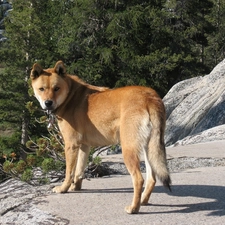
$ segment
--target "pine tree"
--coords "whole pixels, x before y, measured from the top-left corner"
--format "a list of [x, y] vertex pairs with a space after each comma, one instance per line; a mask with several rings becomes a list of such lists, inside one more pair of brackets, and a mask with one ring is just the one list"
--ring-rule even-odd
[[213, 0], [214, 6], [211, 12], [212, 13], [208, 15], [208, 19], [213, 25], [213, 32], [209, 35], [207, 39], [209, 44], [207, 48], [206, 49], [206, 56], [205, 63], [211, 68], [212, 68], [225, 58], [225, 38], [224, 33], [225, 35], [225, 2], [222, 0]]
[[[37, 134], [37, 129], [34, 121], [37, 114], [32, 116], [26, 108], [27, 103], [31, 100], [35, 102], [35, 99], [30, 99], [28, 92], [28, 82], [30, 69], [34, 62], [40, 60], [44, 66], [48, 67], [54, 61], [58, 60], [57, 50], [53, 52], [57, 45], [56, 38], [54, 32], [55, 27], [52, 27], [52, 21], [58, 26], [58, 24], [54, 16], [61, 8], [57, 8], [62, 4], [60, 0], [54, 8], [49, 6], [48, 4], [52, 4], [52, 1], [25, 1], [19, 0], [13, 2], [13, 9], [5, 20], [5, 36], [8, 38], [6, 42], [1, 43], [0, 56], [3, 68], [0, 75], [0, 90], [1, 98], [0, 119], [9, 126], [13, 127], [13, 130], [18, 134], [15, 143], [17, 143], [17, 148], [13, 150], [20, 152], [18, 149], [19, 144], [25, 145], [28, 140], [28, 137]], [[57, 9], [55, 13], [53, 9]], [[52, 17], [53, 21], [50, 20]]]
[[[88, 82], [98, 85], [105, 85], [111, 87], [126, 85], [149, 85], [156, 87], [160, 76], [156, 78], [150, 71], [154, 65], [154, 61], [159, 54], [156, 52], [150, 55], [153, 48], [155, 50], [166, 38], [161, 38], [165, 31], [161, 17], [166, 13], [161, 11], [165, 1], [120, 1], [119, 3], [115, 1], [77, 1], [68, 13], [69, 17], [64, 16], [64, 23], [66, 28], [71, 27], [69, 31], [67, 29], [67, 36], [61, 39], [61, 43], [64, 43], [68, 48], [67, 52], [74, 55], [70, 57], [71, 71], [76, 73]], [[71, 24], [68, 26], [65, 24]]]
[[208, 41], [207, 37], [212, 33], [213, 29], [212, 25], [208, 19], [212, 5], [210, 1], [199, 2], [197, 7], [194, 0], [166, 1], [106, 1], [102, 0], [92, 1], [81, 1], [77, 0], [76, 4], [72, 4], [62, 23], [65, 31], [67, 31], [66, 37], [62, 37], [59, 42], [59, 46], [67, 45], [67, 49], [59, 50], [61, 54], [65, 55], [65, 59], [69, 64], [71, 73], [75, 72], [85, 80], [96, 85], [105, 85], [111, 87], [115, 87], [127, 85], [145, 85], [150, 86], [158, 90], [162, 96], [169, 90], [169, 88], [179, 81], [187, 78], [207, 73], [210, 69], [205, 61], [205, 49], [208, 45]]
[[[47, 130], [35, 122], [41, 112], [34, 110], [40, 107], [36, 100], [30, 97], [28, 93], [29, 86], [28, 84], [30, 69], [34, 62], [38, 61], [42, 62], [42, 65], [48, 67], [53, 62], [58, 60], [57, 43], [57, 36], [58, 32], [55, 32], [60, 24], [53, 15], [57, 15], [61, 9], [61, 5], [67, 4], [57, 0], [51, 8], [53, 1], [26, 1], [18, 0], [13, 2], [13, 9], [5, 20], [5, 36], [8, 38], [6, 42], [2, 43], [0, 56], [3, 68], [0, 73], [0, 93], [1, 97], [0, 104], [0, 120], [4, 121], [4, 125], [11, 128], [12, 132], [11, 136], [5, 136], [0, 138], [0, 157], [2, 157], [6, 160], [3, 166], [4, 170], [22, 178], [26, 180], [31, 178], [31, 170], [32, 166], [31, 161], [35, 162], [34, 158], [30, 155], [26, 158], [23, 150], [29, 148], [33, 148], [28, 141], [28, 137], [32, 138], [32, 143], [39, 142], [37, 154], [39, 166], [44, 157], [46, 157], [45, 164], [48, 163], [52, 164], [52, 160], [48, 160], [52, 150], [47, 146], [51, 146], [56, 150], [60, 147], [53, 141], [54, 137], [44, 139], [39, 137], [47, 134]], [[12, 163], [22, 157], [24, 159], [14, 163]], [[57, 157], [56, 151], [53, 156]], [[0, 167], [2, 162], [2, 158], [0, 160]], [[58, 18], [60, 23], [60, 17], [56, 17]], [[55, 23], [55, 27], [51, 25]], [[34, 106], [37, 103], [38, 107]]]

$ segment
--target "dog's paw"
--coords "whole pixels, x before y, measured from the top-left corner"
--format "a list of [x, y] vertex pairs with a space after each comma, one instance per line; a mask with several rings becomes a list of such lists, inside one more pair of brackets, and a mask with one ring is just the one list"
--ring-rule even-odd
[[141, 200], [141, 205], [145, 206], [149, 204], [148, 201], [149, 200], [143, 200], [145, 199]]
[[72, 183], [69, 188], [68, 191], [75, 191], [75, 185], [76, 184]]
[[63, 193], [67, 192], [67, 189], [63, 188], [63, 186], [57, 186], [55, 187], [51, 190], [55, 193]]
[[141, 207], [126, 206], [125, 209], [125, 211], [129, 214], [137, 214], [139, 212], [139, 208]]

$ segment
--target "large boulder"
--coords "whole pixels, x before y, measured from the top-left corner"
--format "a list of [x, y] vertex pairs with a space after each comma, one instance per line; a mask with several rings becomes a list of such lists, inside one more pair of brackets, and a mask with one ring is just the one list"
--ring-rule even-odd
[[[167, 116], [167, 125], [165, 135], [165, 141], [167, 146], [170, 145], [175, 144], [176, 142], [185, 144], [186, 143], [192, 143], [209, 141], [213, 140], [212, 132], [215, 134], [215, 140], [224, 139], [225, 135], [225, 111], [225, 60], [222, 60], [212, 71], [209, 75], [189, 79], [178, 83], [172, 87], [163, 100], [166, 108]], [[192, 139], [192, 141], [186, 142], [181, 140], [185, 138], [187, 140]], [[208, 130], [214, 128], [211, 132], [205, 132]], [[217, 128], [220, 133], [220, 135], [217, 135]], [[194, 138], [197, 134], [198, 138]]]

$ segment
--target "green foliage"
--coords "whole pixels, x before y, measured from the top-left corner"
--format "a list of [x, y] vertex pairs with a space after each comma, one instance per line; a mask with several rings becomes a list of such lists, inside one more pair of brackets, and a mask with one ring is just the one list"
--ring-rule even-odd
[[31, 154], [26, 157], [26, 162], [28, 167], [36, 166], [37, 164], [38, 159], [36, 159], [38, 158], [34, 155]]
[[27, 165], [25, 161], [23, 160], [19, 160], [16, 164], [15, 169], [16, 173], [20, 173], [19, 174], [23, 173]]
[[208, 20], [212, 23], [213, 27], [213, 34], [207, 37], [208, 42], [208, 46], [205, 50], [205, 56], [206, 54], [205, 63], [211, 68], [212, 68], [216, 65], [222, 60], [224, 59], [225, 55], [225, 35], [224, 37], [225, 29], [225, 2], [222, 0], [213, 0], [214, 6], [212, 9], [211, 13], [207, 16]]
[[[195, 1], [151, 1], [147, 2], [133, 1], [130, 2], [124, 1], [117, 2], [113, 1], [81, 1], [77, 0], [75, 4], [71, 4], [68, 13], [69, 17], [65, 16], [62, 22], [64, 30], [67, 29], [67, 35], [59, 40], [59, 46], [67, 46], [65, 59], [76, 73], [84, 79], [91, 83], [98, 85], [103, 85], [111, 87], [129, 85], [149, 85], [158, 90], [162, 96], [178, 81], [191, 77], [204, 74], [209, 72], [211, 68], [208, 64], [204, 64], [206, 57], [203, 50], [208, 46], [207, 37], [213, 33], [213, 27], [208, 17], [210, 15], [213, 4], [209, 1], [202, 2], [196, 6]], [[64, 55], [65, 48], [63, 48], [58, 51]]]
[[55, 164], [53, 159], [51, 158], [47, 158], [45, 159], [44, 159], [41, 165], [41, 167], [45, 173], [46, 172], [51, 171], [55, 169]]
[[17, 132], [15, 132], [9, 135], [5, 136], [4, 135], [0, 136], [0, 157], [3, 156], [5, 157], [3, 158], [11, 158], [11, 154], [16, 152], [16, 155], [18, 151], [19, 153], [19, 148], [18, 143], [20, 140], [20, 134]]
[[10, 173], [10, 172], [14, 167], [14, 165], [11, 161], [7, 160], [3, 163], [3, 169], [6, 173]]
[[28, 169], [24, 170], [24, 171], [21, 176], [21, 180], [27, 182], [28, 182], [32, 179], [33, 175], [33, 173], [31, 169]]
[[88, 162], [89, 163], [91, 163], [97, 166], [101, 164], [101, 157], [97, 155], [93, 155], [98, 151], [98, 149], [92, 148], [89, 155]]
[[49, 172], [50, 171], [62, 171], [65, 167], [65, 163], [64, 163], [60, 161], [55, 161], [54, 159], [50, 158], [45, 158], [42, 163], [41, 166], [41, 167], [45, 173]]
[[[12, 177], [16, 177], [31, 184], [36, 184], [34, 185], [42, 184], [49, 181], [52, 175], [54, 177], [60, 176], [55, 172], [63, 172], [65, 169], [65, 163], [63, 149], [63, 144], [60, 140], [60, 134], [57, 129], [52, 129], [48, 132], [50, 132], [50, 138], [46, 137], [37, 138], [36, 141], [30, 140], [26, 143], [26, 147], [30, 152], [25, 159], [18, 160], [15, 153], [10, 151], [8, 154], [4, 153], [3, 158], [6, 160], [3, 164], [3, 169], [7, 175]], [[42, 174], [37, 177], [35, 175], [35, 167], [41, 168]], [[42, 122], [46, 124], [46, 116]]]

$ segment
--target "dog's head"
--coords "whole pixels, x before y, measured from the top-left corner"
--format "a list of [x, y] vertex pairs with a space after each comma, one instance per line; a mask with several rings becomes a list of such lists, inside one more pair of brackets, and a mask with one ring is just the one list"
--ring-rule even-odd
[[56, 109], [64, 102], [67, 97], [69, 90], [69, 85], [66, 78], [67, 78], [66, 70], [63, 62], [62, 61], [58, 61], [55, 66], [54, 68], [44, 69], [38, 64], [36, 62], [33, 66], [30, 76], [31, 80], [31, 84], [33, 88], [35, 96], [38, 100], [40, 103], [41, 107], [45, 110], [49, 110], [51, 111]]

